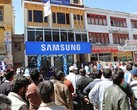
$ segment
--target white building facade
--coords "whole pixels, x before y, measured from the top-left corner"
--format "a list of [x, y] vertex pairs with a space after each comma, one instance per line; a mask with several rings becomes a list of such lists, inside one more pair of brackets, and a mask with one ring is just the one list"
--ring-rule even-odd
[[[122, 12], [106, 10], [94, 8], [86, 8], [85, 15], [85, 21], [86, 29], [88, 30], [89, 38], [89, 39], [92, 44], [92, 53], [90, 57], [93, 62], [98, 60], [105, 61], [122, 61], [133, 60], [134, 57], [135, 59], [135, 52], [131, 51], [128, 50], [128, 51], [119, 50], [119, 45], [120, 47], [123, 46], [125, 44], [125, 40], [133, 40], [137, 39], [137, 14], [133, 14]], [[134, 51], [136, 51], [135, 49]]]

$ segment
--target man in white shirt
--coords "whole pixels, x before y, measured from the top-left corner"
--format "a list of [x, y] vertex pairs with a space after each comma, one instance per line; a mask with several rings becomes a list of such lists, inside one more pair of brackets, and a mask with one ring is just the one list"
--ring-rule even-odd
[[97, 83], [93, 88], [93, 90], [92, 88], [89, 94], [89, 97], [90, 101], [93, 105], [95, 109], [96, 110], [102, 110], [103, 95], [106, 89], [107, 88], [113, 84], [113, 83], [110, 78], [111, 78], [112, 74], [112, 71], [109, 69], [105, 69], [103, 72], [103, 76], [104, 76], [103, 80]]
[[78, 79], [76, 74], [77, 72], [77, 68], [74, 67], [76, 66], [70, 66], [69, 69], [69, 73], [66, 77], [67, 80], [70, 80], [74, 88], [74, 93], [73, 94], [77, 93], [76, 92], [76, 85], [77, 79]]

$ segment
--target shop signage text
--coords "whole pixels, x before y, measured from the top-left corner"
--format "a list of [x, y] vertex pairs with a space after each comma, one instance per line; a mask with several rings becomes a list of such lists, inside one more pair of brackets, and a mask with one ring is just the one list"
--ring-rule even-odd
[[137, 45], [137, 40], [126, 40], [125, 43], [127, 45]]
[[119, 51], [137, 51], [137, 46], [122, 46], [124, 47], [120, 46], [118, 47]]
[[118, 52], [118, 48], [115, 46], [93, 46], [92, 48], [92, 52], [95, 53], [107, 53], [114, 52]]
[[52, 54], [87, 54], [89, 53], [90, 55], [91, 51], [91, 44], [88, 42], [83, 42], [85, 43], [81, 42], [26, 42], [26, 55], [37, 55]]

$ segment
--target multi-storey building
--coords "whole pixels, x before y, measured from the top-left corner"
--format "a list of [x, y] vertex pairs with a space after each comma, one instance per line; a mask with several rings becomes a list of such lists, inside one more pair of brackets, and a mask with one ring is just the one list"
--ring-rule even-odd
[[13, 65], [12, 47], [12, 37], [11, 37], [14, 32], [14, 16], [13, 11], [12, 0], [0, 0], [0, 59], [1, 61], [5, 61], [8, 65], [9, 64]]
[[126, 40], [130, 40], [137, 39], [137, 14], [133, 14], [122, 12], [113, 11], [100, 9], [92, 8], [86, 8], [85, 14], [86, 30], [87, 28], [89, 35], [89, 39], [91, 43], [92, 41], [92, 49], [91, 60], [94, 61], [100, 60], [103, 61], [122, 61], [132, 59], [134, 54], [133, 53], [132, 51], [123, 51], [118, 49], [119, 45], [120, 47], [124, 45], [125, 41]]
[[[87, 35], [88, 33], [86, 29], [85, 30], [84, 18], [85, 8], [84, 10], [83, 0], [50, 0], [52, 14], [46, 17], [44, 17], [44, 9], [43, 7], [45, 3], [43, 2], [48, 0], [24, 0], [23, 2], [24, 8], [25, 28], [25, 41], [34, 41], [39, 42], [37, 41], [50, 42], [86, 42], [88, 41], [88, 37]], [[62, 55], [46, 55], [41, 58], [42, 62], [41, 66], [42, 66], [46, 65], [45, 58], [44, 57], [48, 58], [52, 66], [60, 68], [64, 67], [63, 66], [63, 60]], [[70, 54], [72, 55], [67, 55], [67, 61], [68, 65], [78, 61], [82, 62], [83, 61], [89, 61], [88, 56], [88, 54], [73, 54], [75, 55]], [[37, 57], [39, 57], [34, 55], [28, 56], [26, 54], [25, 59], [25, 65], [27, 65], [31, 67], [36, 67], [37, 65]]]

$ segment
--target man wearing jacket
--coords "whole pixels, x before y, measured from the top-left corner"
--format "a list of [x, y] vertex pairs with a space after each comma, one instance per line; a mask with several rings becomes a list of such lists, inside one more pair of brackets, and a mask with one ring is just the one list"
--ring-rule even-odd
[[128, 98], [126, 94], [120, 87], [124, 82], [124, 73], [122, 69], [118, 69], [112, 77], [113, 81], [113, 85], [107, 88], [104, 94], [102, 109], [103, 110], [130, 110], [130, 106], [128, 100]]

